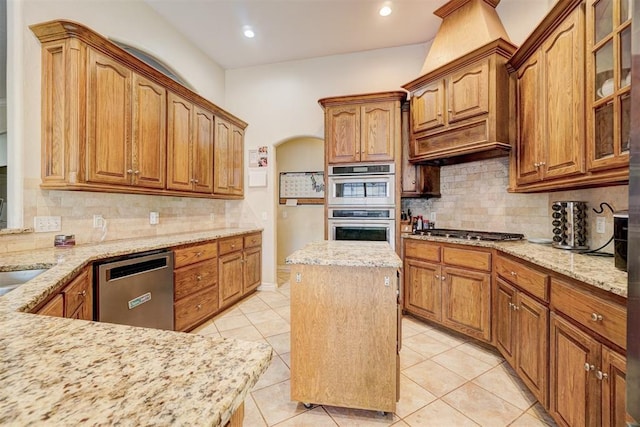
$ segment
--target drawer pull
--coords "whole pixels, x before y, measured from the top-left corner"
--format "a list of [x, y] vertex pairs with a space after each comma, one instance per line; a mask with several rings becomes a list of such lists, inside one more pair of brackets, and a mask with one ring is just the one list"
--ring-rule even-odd
[[203, 280], [202, 279], [202, 277], [203, 276], [200, 275], [196, 276], [196, 279], [199, 281]]
[[202, 304], [198, 304], [196, 307], [198, 311], [199, 310], [202, 308]]
[[603, 316], [599, 314], [595, 313], [592, 313], [591, 316], [591, 320], [594, 321], [601, 321], [603, 320]]
[[588, 364], [590, 363], [585, 363], [584, 366], [586, 372], [587, 370], [587, 372], [595, 369], [594, 365]]
[[235, 244], [231, 244], [231, 247], [232, 249], [235, 248]]
[[510, 302], [509, 301], [508, 305], [510, 309], [513, 309], [514, 304]]
[[199, 257], [203, 254], [201, 252], [197, 252], [196, 255], [196, 257]]
[[515, 271], [511, 271], [511, 275], [513, 276], [517, 276], [517, 273]]
[[518, 306], [515, 304], [513, 304], [513, 310], [517, 310], [515, 311], [519, 310], [519, 306]]
[[78, 293], [79, 296], [84, 297], [85, 297], [87, 292], [85, 291], [87, 290], [83, 290], [83, 291]]
[[602, 381], [603, 380], [608, 380], [608, 374], [603, 372], [599, 370], [596, 373], [596, 375], [597, 379]]

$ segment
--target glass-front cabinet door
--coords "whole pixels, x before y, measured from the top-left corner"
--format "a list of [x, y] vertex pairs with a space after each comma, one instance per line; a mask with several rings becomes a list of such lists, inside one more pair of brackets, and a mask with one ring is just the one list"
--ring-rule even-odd
[[588, 0], [586, 13], [587, 25], [587, 50], [588, 54], [587, 71], [587, 138], [588, 170], [602, 170], [628, 166], [629, 156], [630, 89], [631, 75], [631, 0]]

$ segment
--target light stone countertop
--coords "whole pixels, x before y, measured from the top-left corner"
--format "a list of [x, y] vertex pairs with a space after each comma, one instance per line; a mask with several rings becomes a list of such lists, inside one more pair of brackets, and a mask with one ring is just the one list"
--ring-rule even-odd
[[305, 247], [293, 253], [286, 258], [286, 264], [325, 265], [341, 266], [364, 267], [385, 267], [402, 268], [402, 261], [387, 242], [340, 241], [319, 241], [307, 244]]
[[473, 246], [493, 248], [540, 266], [601, 289], [623, 297], [627, 298], [628, 277], [627, 273], [616, 268], [612, 257], [591, 256], [580, 254], [570, 250], [557, 249], [548, 244], [537, 244], [531, 243], [526, 240], [497, 242], [485, 241], [476, 241], [460, 239], [403, 234], [402, 238], [440, 242]]
[[208, 337], [177, 332], [43, 316], [26, 313], [71, 278], [85, 266], [95, 260], [161, 248], [193, 243], [261, 230], [235, 228], [108, 242], [65, 249], [56, 248], [3, 254], [0, 263], [0, 271], [51, 267], [48, 271], [0, 298], [0, 425], [44, 424], [49, 425], [203, 425], [224, 426], [268, 366], [272, 356], [272, 348], [267, 344]]

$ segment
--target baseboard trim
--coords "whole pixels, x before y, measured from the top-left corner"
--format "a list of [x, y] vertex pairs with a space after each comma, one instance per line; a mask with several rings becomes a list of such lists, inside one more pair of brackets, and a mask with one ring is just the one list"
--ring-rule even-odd
[[263, 282], [257, 289], [259, 291], [275, 291], [278, 289], [278, 285], [275, 283], [267, 283]]

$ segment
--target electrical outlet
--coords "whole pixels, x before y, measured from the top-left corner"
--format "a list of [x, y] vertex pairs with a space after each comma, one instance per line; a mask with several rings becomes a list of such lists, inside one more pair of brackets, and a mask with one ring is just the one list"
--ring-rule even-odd
[[34, 232], [46, 232], [61, 231], [61, 216], [35, 216], [34, 219]]
[[104, 226], [104, 220], [103, 216], [98, 214], [94, 214], [93, 217], [93, 228], [103, 228]]
[[149, 217], [149, 222], [151, 225], [155, 225], [159, 223], [159, 213], [157, 212], [155, 212], [151, 211]]
[[266, 221], [268, 219], [268, 215], [266, 211], [262, 212], [261, 216], [263, 221]]
[[282, 216], [283, 218], [287, 218], [288, 216], [288, 214], [286, 210], [282, 212]]
[[606, 233], [605, 232], [605, 218], [603, 217], [597, 217], [596, 222], [596, 232], [600, 234]]
[[210, 219], [211, 221], [215, 221], [215, 215], [214, 213], [210, 213]]
[[429, 221], [433, 223], [435, 223], [437, 218], [437, 216], [436, 212], [431, 212], [430, 215]]

